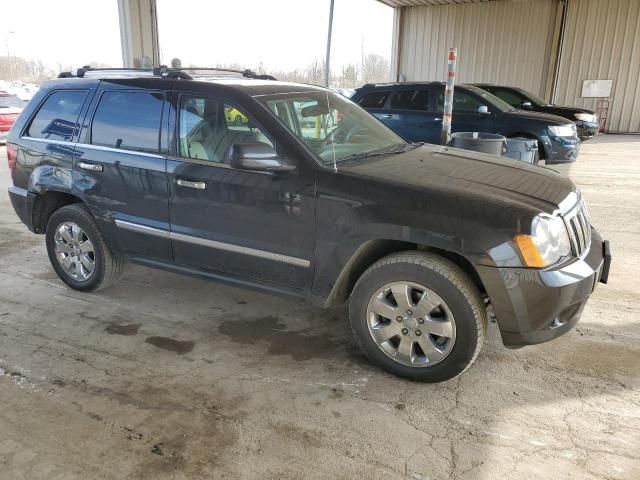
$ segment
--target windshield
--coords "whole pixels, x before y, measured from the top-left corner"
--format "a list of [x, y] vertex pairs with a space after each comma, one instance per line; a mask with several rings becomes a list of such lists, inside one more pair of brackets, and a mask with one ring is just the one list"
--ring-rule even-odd
[[538, 106], [544, 106], [548, 105], [548, 102], [527, 91], [525, 91], [521, 89], [516, 89], [516, 91], [517, 91], [529, 100], [533, 105]]
[[330, 91], [319, 90], [269, 95], [259, 95], [255, 97], [277, 116], [285, 126], [303, 142], [315, 155], [322, 165], [332, 167], [341, 162], [391, 152], [395, 149], [406, 145], [406, 142], [366, 111], [343, 96]]
[[15, 95], [0, 95], [0, 108], [23, 108], [25, 103]]
[[481, 97], [485, 101], [490, 105], [502, 112], [513, 111], [516, 109], [510, 105], [506, 102], [492, 94], [486, 91], [476, 87], [465, 85], [464, 87], [469, 91], [474, 93]]

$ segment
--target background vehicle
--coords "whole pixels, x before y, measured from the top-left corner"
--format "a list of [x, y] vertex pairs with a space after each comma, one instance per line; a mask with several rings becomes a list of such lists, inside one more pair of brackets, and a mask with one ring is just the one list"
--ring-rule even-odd
[[18, 116], [22, 111], [25, 103], [16, 96], [5, 92], [0, 92], [0, 143], [4, 143], [5, 140], [8, 133]]
[[[486, 333], [487, 305], [493, 306], [505, 345], [518, 346], [551, 340], [573, 328], [596, 282], [608, 280], [608, 245], [590, 225], [583, 199], [572, 182], [550, 170], [472, 152], [406, 142], [350, 100], [320, 87], [259, 80], [200, 80], [166, 71], [141, 76], [68, 78], [47, 82], [21, 115], [9, 135], [7, 153], [13, 184], [8, 191], [15, 211], [32, 232], [45, 234], [48, 256], [57, 275], [74, 290], [91, 291], [108, 286], [120, 277], [126, 261], [302, 299], [327, 307], [348, 301], [352, 329], [359, 344], [374, 363], [397, 375], [421, 381], [441, 381], [462, 373], [477, 358]], [[342, 118], [330, 131], [302, 128], [299, 117]], [[236, 108], [253, 127], [230, 124], [225, 113]]]
[[[580, 149], [580, 141], [577, 136], [575, 124], [569, 122], [564, 118], [552, 115], [518, 110], [484, 90], [468, 85], [457, 85], [454, 90], [454, 102], [452, 122], [452, 132], [482, 132], [499, 134], [509, 137], [524, 137], [538, 140], [539, 157], [549, 163], [568, 163], [576, 160]], [[407, 140], [417, 142], [440, 143], [440, 137], [444, 99], [444, 83], [439, 82], [423, 83], [369, 84], [357, 90], [352, 99], [379, 119]]]
[[564, 106], [549, 104], [542, 99], [531, 93], [516, 87], [501, 86], [489, 84], [476, 84], [474, 85], [498, 97], [515, 108], [530, 111], [534, 111], [556, 115], [569, 119], [576, 124], [578, 135], [581, 140], [589, 139], [598, 134], [599, 128], [599, 124], [597, 113], [592, 110], [578, 107]]
[[225, 114], [227, 122], [232, 123], [236, 125], [243, 125], [248, 123], [247, 117], [235, 108], [225, 108]]

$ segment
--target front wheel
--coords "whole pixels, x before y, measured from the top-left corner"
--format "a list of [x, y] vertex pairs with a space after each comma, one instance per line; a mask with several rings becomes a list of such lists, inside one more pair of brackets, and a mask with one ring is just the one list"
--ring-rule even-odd
[[461, 373], [473, 363], [480, 351], [486, 334], [486, 314], [483, 303], [477, 288], [465, 273], [454, 263], [437, 255], [419, 252], [404, 252], [388, 256], [372, 265], [358, 280], [350, 298], [349, 311], [353, 332], [362, 349], [372, 362], [393, 374], [409, 379], [428, 382], [438, 382], [450, 379]]
[[125, 264], [124, 260], [111, 251], [97, 227], [94, 219], [84, 205], [78, 204], [72, 204], [61, 208], [53, 213], [47, 223], [46, 236], [46, 245], [49, 258], [54, 269], [62, 281], [72, 288], [81, 291], [92, 291], [104, 288], [112, 284], [121, 276]]

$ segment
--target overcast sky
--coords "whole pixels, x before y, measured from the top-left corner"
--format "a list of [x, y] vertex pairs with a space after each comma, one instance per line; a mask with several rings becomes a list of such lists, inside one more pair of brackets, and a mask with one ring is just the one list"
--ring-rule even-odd
[[[288, 70], [306, 66], [315, 58], [322, 60], [324, 56], [330, 0], [157, 0], [161, 55], [162, 63], [168, 63], [172, 57], [180, 57], [184, 64], [213, 65], [220, 63], [237, 63], [254, 68], [261, 60], [265, 67], [274, 70]], [[121, 66], [121, 55], [117, 6], [117, 0], [1, 0], [0, 53], [20, 56], [30, 60], [41, 60], [55, 70], [60, 65], [77, 67], [92, 61]], [[374, 0], [335, 0], [332, 64], [336, 69], [345, 64], [358, 62], [362, 51], [390, 57], [393, 10]]]

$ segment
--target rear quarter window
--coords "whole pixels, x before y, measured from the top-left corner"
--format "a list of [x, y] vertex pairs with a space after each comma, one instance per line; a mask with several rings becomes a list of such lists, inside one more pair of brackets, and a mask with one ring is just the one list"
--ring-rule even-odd
[[391, 92], [373, 92], [364, 95], [358, 102], [359, 105], [364, 108], [383, 108], [390, 93]]
[[26, 132], [27, 136], [34, 138], [39, 138], [63, 141], [71, 141], [73, 137], [74, 132], [78, 127], [78, 116], [88, 91], [57, 91], [48, 96], [37, 112]]
[[105, 91], [101, 97], [94, 116], [91, 128], [91, 144], [108, 147], [157, 153], [159, 149], [161, 120], [164, 97], [163, 92], [143, 92]]

